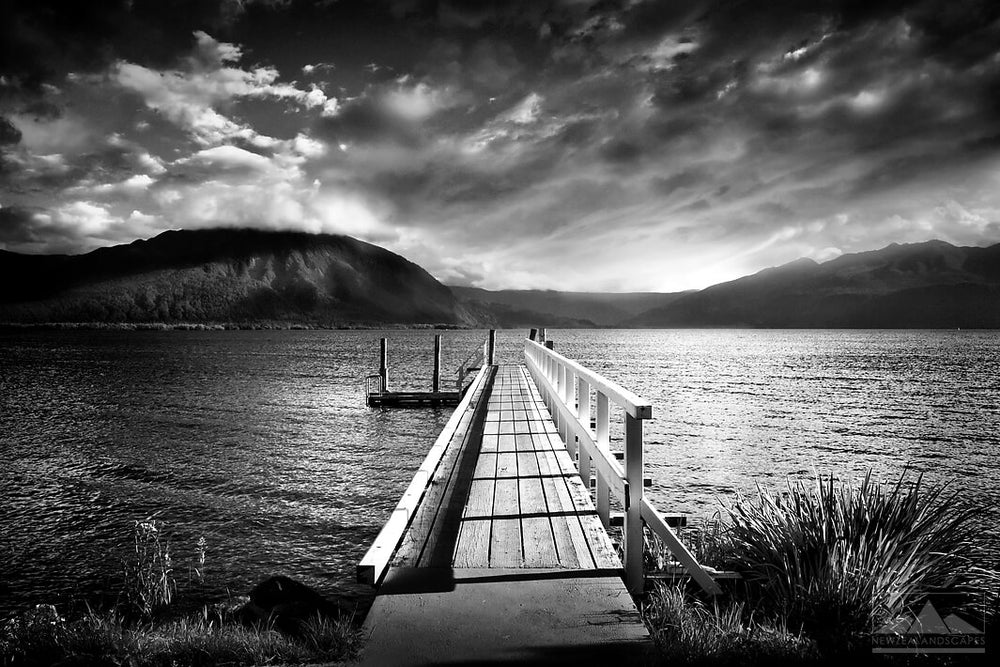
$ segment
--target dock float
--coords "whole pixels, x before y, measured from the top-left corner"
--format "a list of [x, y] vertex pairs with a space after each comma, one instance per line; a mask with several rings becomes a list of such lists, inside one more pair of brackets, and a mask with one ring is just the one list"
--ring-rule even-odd
[[[651, 657], [652, 643], [631, 595], [642, 593], [643, 525], [661, 537], [691, 577], [713, 595], [719, 587], [677, 538], [665, 519], [643, 496], [641, 420], [651, 418], [651, 407], [637, 396], [533, 340], [525, 340], [525, 364], [486, 364], [481, 368], [396, 507], [358, 567], [358, 581], [377, 587], [377, 596], [362, 628], [367, 637], [360, 664], [381, 665], [530, 663], [551, 664], [618, 661], [641, 665]], [[625, 459], [623, 468], [609, 449], [612, 404], [624, 410]], [[624, 509], [623, 563], [609, 533], [612, 500]], [[597, 406], [592, 430], [591, 405]], [[593, 497], [591, 477], [597, 478]]]

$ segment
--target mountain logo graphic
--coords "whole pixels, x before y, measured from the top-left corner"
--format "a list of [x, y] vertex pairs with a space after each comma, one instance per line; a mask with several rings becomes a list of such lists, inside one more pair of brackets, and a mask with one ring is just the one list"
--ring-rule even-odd
[[875, 631], [879, 634], [898, 634], [914, 635], [933, 634], [937, 635], [958, 634], [983, 634], [983, 631], [964, 620], [955, 614], [951, 614], [943, 619], [931, 602], [927, 601], [917, 616], [913, 618], [903, 617], [890, 622]]
[[929, 599], [923, 605], [919, 613], [914, 616], [904, 616], [890, 621], [874, 632], [872, 636], [872, 653], [909, 653], [913, 654], [936, 653], [985, 653], [985, 634], [982, 630], [966, 620], [953, 613], [943, 618]]

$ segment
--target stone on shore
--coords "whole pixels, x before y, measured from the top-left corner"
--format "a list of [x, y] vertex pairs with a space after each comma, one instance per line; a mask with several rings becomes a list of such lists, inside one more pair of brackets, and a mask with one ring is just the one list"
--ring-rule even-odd
[[341, 605], [328, 599], [310, 587], [283, 575], [269, 577], [258, 584], [250, 591], [249, 600], [240, 611], [240, 619], [245, 623], [255, 625], [273, 624], [275, 628], [283, 632], [294, 634], [300, 631], [305, 623], [317, 617], [332, 619], [339, 618], [346, 610]]

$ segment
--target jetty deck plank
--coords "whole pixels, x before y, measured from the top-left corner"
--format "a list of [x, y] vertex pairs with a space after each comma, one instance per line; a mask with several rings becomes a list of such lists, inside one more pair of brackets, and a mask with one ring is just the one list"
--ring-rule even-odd
[[649, 636], [621, 580], [622, 564], [592, 501], [532, 379], [521, 365], [501, 365], [470, 405], [435, 476], [389, 571], [364, 626], [371, 636], [361, 660], [365, 664], [542, 660], [546, 662], [588, 661], [603, 650], [617, 661], [648, 652]]
[[[453, 568], [486, 562], [490, 567], [512, 568], [621, 569], [621, 563], [598, 517], [589, 492], [578, 475], [572, 459], [564, 446], [532, 381], [521, 366], [499, 366], [487, 402], [482, 440], [452, 562]], [[488, 530], [489, 556], [469, 553], [469, 549], [481, 549]]]

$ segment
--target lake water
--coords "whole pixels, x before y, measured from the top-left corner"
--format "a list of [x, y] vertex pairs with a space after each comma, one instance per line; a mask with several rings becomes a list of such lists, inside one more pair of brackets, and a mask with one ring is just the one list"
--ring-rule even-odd
[[[430, 381], [432, 331], [124, 332], [100, 331], [0, 331], [0, 615], [37, 602], [92, 598], [115, 589], [135, 521], [156, 514], [169, 532], [178, 580], [187, 576], [199, 536], [206, 538], [206, 593], [245, 592], [255, 581], [275, 573], [290, 574], [328, 593], [359, 593], [353, 570], [450, 414], [450, 409], [372, 410], [364, 407], [363, 377], [377, 369], [378, 337], [389, 335], [391, 381], [398, 386], [427, 387]], [[648, 492], [663, 511], [710, 515], [736, 494], [822, 473], [855, 478], [871, 468], [879, 479], [895, 479], [906, 467], [935, 481], [949, 481], [980, 509], [986, 544], [997, 555], [1000, 491], [1000, 333], [986, 331], [551, 331], [557, 349], [652, 401], [655, 418], [646, 425], [646, 473], [655, 480]], [[485, 335], [481, 331], [444, 332], [443, 367], [453, 369]], [[524, 331], [500, 331], [497, 351], [502, 362], [519, 361]]]

